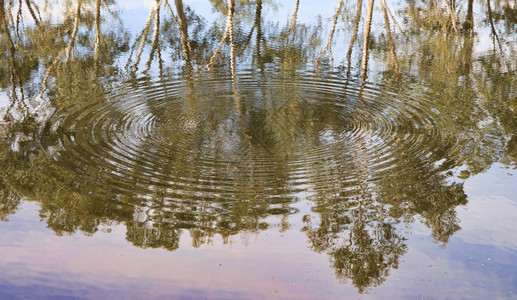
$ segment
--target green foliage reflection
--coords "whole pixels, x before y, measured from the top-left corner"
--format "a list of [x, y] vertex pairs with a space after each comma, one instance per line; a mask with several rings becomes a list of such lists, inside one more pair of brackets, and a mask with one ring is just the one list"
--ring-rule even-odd
[[[6, 221], [24, 199], [39, 203], [41, 217], [58, 236], [81, 232], [91, 236], [102, 226], [125, 224], [127, 240], [138, 247], [177, 250], [181, 234], [188, 231], [196, 248], [208, 243], [218, 234], [226, 243], [235, 234], [271, 230], [274, 221], [282, 231], [291, 228], [290, 220], [301, 217], [293, 206], [299, 192], [307, 192], [313, 210], [303, 218], [305, 233], [313, 251], [328, 254], [337, 278], [345, 282], [350, 279], [361, 293], [384, 282], [408, 249], [400, 225], [420, 221], [430, 229], [434, 239], [444, 246], [460, 227], [455, 210], [468, 202], [461, 181], [489, 169], [496, 161], [514, 166], [517, 162], [517, 94], [515, 45], [504, 39], [515, 37], [516, 9], [507, 2], [411, 1], [398, 6], [381, 0], [381, 16], [373, 17], [371, 33], [363, 27], [362, 20], [373, 12], [361, 1], [352, 4], [339, 1], [327, 17], [310, 24], [300, 22], [298, 15], [304, 4], [294, 0], [289, 20], [272, 20], [267, 11], [279, 10], [277, 1], [210, 1], [217, 19], [209, 21], [182, 1], [153, 0], [147, 19], [133, 36], [124, 25], [113, 1], [55, 1], [0, 2], [1, 39], [0, 90], [11, 102], [2, 112], [0, 155], [0, 220]], [[391, 90], [385, 94], [428, 95], [433, 110], [419, 111], [421, 120], [404, 119], [408, 111], [394, 112], [395, 104], [368, 97], [369, 93], [384, 96], [363, 80], [369, 79]], [[368, 113], [387, 119], [389, 136], [372, 131], [387, 140], [389, 161], [373, 165], [376, 156], [366, 144], [372, 141], [355, 139], [353, 121], [359, 119], [365, 127], [382, 129]], [[143, 108], [157, 125], [141, 139], [123, 131], [131, 109]], [[148, 97], [136, 107], [120, 108], [111, 90]], [[476, 36], [485, 28], [490, 31], [490, 51], [476, 51]], [[92, 111], [101, 117], [96, 121], [116, 120], [106, 126], [69, 121], [86, 117]], [[96, 152], [111, 156], [110, 146], [134, 141], [123, 155], [98, 158]], [[311, 69], [314, 82], [300, 81], [296, 71]], [[328, 156], [311, 162], [305, 155], [316, 149]], [[157, 105], [153, 95], [160, 94], [168, 100]], [[19, 11], [27, 9], [31, 18], [23, 20]], [[350, 134], [346, 143], [332, 143], [343, 138], [343, 132]], [[54, 19], [50, 13], [60, 8], [60, 15]], [[349, 50], [338, 55], [332, 48]], [[147, 154], [160, 158], [149, 162]]]

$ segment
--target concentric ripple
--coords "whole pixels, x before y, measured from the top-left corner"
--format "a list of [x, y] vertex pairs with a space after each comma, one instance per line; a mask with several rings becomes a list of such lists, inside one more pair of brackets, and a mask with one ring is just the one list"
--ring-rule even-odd
[[[50, 137], [43, 145], [48, 157], [57, 160], [68, 176], [94, 181], [118, 194], [144, 199], [160, 198], [175, 201], [247, 201], [255, 197], [271, 199], [275, 203], [290, 201], [290, 195], [302, 191], [323, 195], [339, 193], [345, 196], [351, 196], [374, 190], [377, 181], [401, 172], [406, 172], [408, 167], [431, 164], [441, 158], [436, 153], [444, 152], [450, 145], [444, 141], [441, 114], [433, 110], [430, 97], [394, 91], [385, 87], [333, 76], [326, 77], [297, 73], [260, 75], [250, 71], [235, 76], [205, 75], [192, 78], [181, 78], [167, 83], [140, 81], [128, 82], [116, 91], [97, 99], [82, 99], [54, 114], [43, 134]], [[409, 157], [418, 158], [409, 165], [403, 161]]]

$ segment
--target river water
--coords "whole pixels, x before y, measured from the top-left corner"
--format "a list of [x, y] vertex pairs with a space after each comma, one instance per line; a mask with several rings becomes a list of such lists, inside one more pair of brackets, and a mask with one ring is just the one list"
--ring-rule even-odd
[[0, 299], [106, 299], [263, 299], [517, 299], [517, 111], [517, 3], [510, 1], [451, 3], [447, 1], [374, 1], [369, 31], [370, 9], [367, 1], [244, 1], [127, 1], [32, 1], [5, 4], [1, 11], [0, 128]]

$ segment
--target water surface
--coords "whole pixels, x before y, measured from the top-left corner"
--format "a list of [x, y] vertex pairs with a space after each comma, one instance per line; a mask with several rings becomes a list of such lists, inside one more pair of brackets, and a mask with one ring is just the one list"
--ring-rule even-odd
[[366, 24], [371, 13], [367, 2], [323, 1], [319, 6], [298, 1], [184, 1], [118, 2], [91, 1], [5, 3], [1, 11], [3, 52], [0, 73], [1, 136], [0, 233], [0, 298], [140, 298], [291, 299], [338, 298], [454, 299], [517, 298], [517, 236], [513, 231], [517, 209], [516, 161], [517, 157], [516, 5], [503, 1], [455, 3], [433, 1], [426, 3], [374, 2], [370, 32]]

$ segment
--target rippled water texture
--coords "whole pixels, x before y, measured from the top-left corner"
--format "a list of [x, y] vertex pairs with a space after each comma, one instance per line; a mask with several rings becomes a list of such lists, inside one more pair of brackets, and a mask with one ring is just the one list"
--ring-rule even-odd
[[400, 153], [423, 158], [419, 163], [429, 165], [439, 160], [433, 153], [446, 151], [452, 146], [444, 142], [442, 115], [430, 108], [428, 95], [412, 95], [352, 79], [333, 77], [321, 78], [305, 74], [291, 73], [268, 76], [243, 72], [235, 77], [206, 75], [192, 78], [179, 78], [172, 82], [148, 82], [143, 80], [125, 83], [115, 91], [97, 99], [82, 99], [56, 113], [48, 122], [43, 134], [50, 138], [43, 145], [49, 158], [67, 171], [66, 175], [100, 182], [119, 194], [144, 199], [151, 199], [158, 194], [171, 203], [186, 201], [215, 201], [215, 209], [221, 209], [224, 203], [247, 201], [254, 197], [261, 197], [272, 203], [291, 202], [293, 193], [300, 192], [330, 194], [338, 192], [345, 196], [356, 196], [371, 191], [376, 182], [393, 174], [400, 161]]

